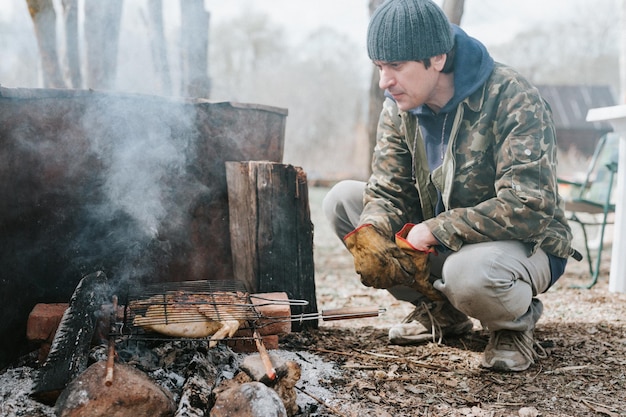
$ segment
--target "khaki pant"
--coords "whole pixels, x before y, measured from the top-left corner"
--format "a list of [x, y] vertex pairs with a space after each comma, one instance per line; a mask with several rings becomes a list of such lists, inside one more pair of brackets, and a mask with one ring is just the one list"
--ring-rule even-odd
[[[463, 245], [459, 251], [431, 255], [431, 279], [435, 288], [441, 291], [456, 308], [471, 317], [480, 320], [484, 328], [494, 331], [504, 329], [520, 331], [533, 329], [542, 312], [542, 304], [535, 296], [547, 290], [549, 286], [551, 275], [548, 256], [540, 248], [530, 257], [524, 243], [516, 241], [497, 241]], [[357, 227], [363, 207], [364, 182], [348, 180], [340, 182], [332, 188], [324, 198], [323, 209], [336, 234], [341, 238]], [[395, 287], [387, 290], [397, 299], [417, 304], [424, 296], [409, 287]]]

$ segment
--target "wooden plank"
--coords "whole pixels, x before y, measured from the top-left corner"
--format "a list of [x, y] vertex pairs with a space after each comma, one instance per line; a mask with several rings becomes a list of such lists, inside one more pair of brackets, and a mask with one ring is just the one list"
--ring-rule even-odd
[[[291, 306], [292, 315], [317, 312], [315, 292], [313, 250], [313, 227], [311, 223], [306, 176], [302, 169], [291, 165], [262, 161], [248, 161], [246, 162], [226, 162], [230, 222], [231, 248], [233, 256], [233, 267], [235, 278], [244, 282], [250, 292], [286, 292], [291, 299], [304, 300], [308, 302], [308, 306]], [[317, 320], [293, 324], [294, 331], [317, 326]]]

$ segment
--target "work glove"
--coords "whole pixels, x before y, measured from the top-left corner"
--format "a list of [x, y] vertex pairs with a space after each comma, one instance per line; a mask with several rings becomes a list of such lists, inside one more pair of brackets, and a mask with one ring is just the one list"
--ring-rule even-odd
[[399, 285], [412, 285], [417, 271], [415, 263], [411, 257], [401, 249], [390, 239], [384, 236], [371, 224], [365, 224], [346, 235], [343, 240], [346, 246], [354, 258], [355, 270], [361, 277], [361, 282], [368, 287], [380, 288], [384, 289]]
[[408, 222], [395, 236], [395, 241], [397, 246], [402, 249], [405, 254], [410, 257], [414, 265], [415, 272], [413, 276], [413, 282], [409, 286], [424, 295], [429, 299], [433, 301], [437, 301], [444, 300], [444, 296], [437, 290], [433, 286], [430, 281], [430, 271], [429, 252], [425, 252], [418, 250], [409, 243], [406, 239], [410, 231], [415, 225]]

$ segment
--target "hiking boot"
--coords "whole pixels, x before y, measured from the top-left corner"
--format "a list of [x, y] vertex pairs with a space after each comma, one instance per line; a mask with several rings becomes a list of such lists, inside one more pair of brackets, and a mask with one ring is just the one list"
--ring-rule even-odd
[[[534, 340], [533, 330], [522, 331], [500, 330], [499, 331], [491, 332], [489, 341], [485, 349], [481, 365], [486, 368], [501, 372], [520, 371], [528, 369], [530, 365], [535, 363], [535, 358], [544, 358], [547, 356], [545, 350]], [[539, 349], [538, 353], [534, 348], [535, 344]]]
[[461, 336], [471, 331], [473, 327], [473, 323], [466, 315], [455, 308], [447, 301], [423, 301], [403, 320], [402, 324], [391, 327], [389, 331], [389, 343], [399, 345], [406, 345], [417, 344], [432, 341], [439, 344], [444, 336]]

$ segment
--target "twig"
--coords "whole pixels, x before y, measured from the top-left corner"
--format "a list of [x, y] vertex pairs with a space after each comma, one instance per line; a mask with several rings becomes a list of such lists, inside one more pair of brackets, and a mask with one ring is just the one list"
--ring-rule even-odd
[[266, 371], [266, 374], [270, 381], [274, 381], [277, 377], [275, 369], [271, 361], [271, 359], [256, 328], [255, 328], [253, 332], [253, 336], [256, 344], [257, 349]]
[[335, 408], [327, 404], [321, 399], [309, 393], [303, 389], [299, 387], [295, 386], [296, 389], [308, 396], [319, 403], [325, 407], [334, 414], [341, 417], [348, 417], [348, 416]]
[[605, 414], [609, 416], [610, 417], [619, 417], [619, 414], [613, 412], [609, 410], [608, 406], [587, 400], [583, 398], [581, 400], [587, 407], [596, 412]]
[[[409, 357], [404, 357], [393, 355], [374, 353], [376, 352], [367, 352], [355, 350], [357, 354], [363, 357], [374, 357], [380, 359], [398, 361], [404, 361], [425, 368], [433, 370], [446, 371], [450, 371], [446, 367], [429, 364]], [[353, 357], [354, 356], [354, 352], [335, 351], [321, 348], [310, 348], [307, 350], [315, 351], [323, 353], [334, 354]]]
[[[113, 382], [113, 377], [115, 362], [115, 337], [113, 332], [109, 335], [108, 346], [108, 353], [106, 365], [105, 384], [107, 386], [111, 386]], [[114, 295], [112, 301], [111, 326], [114, 326], [118, 304], [118, 299], [116, 295]]]

